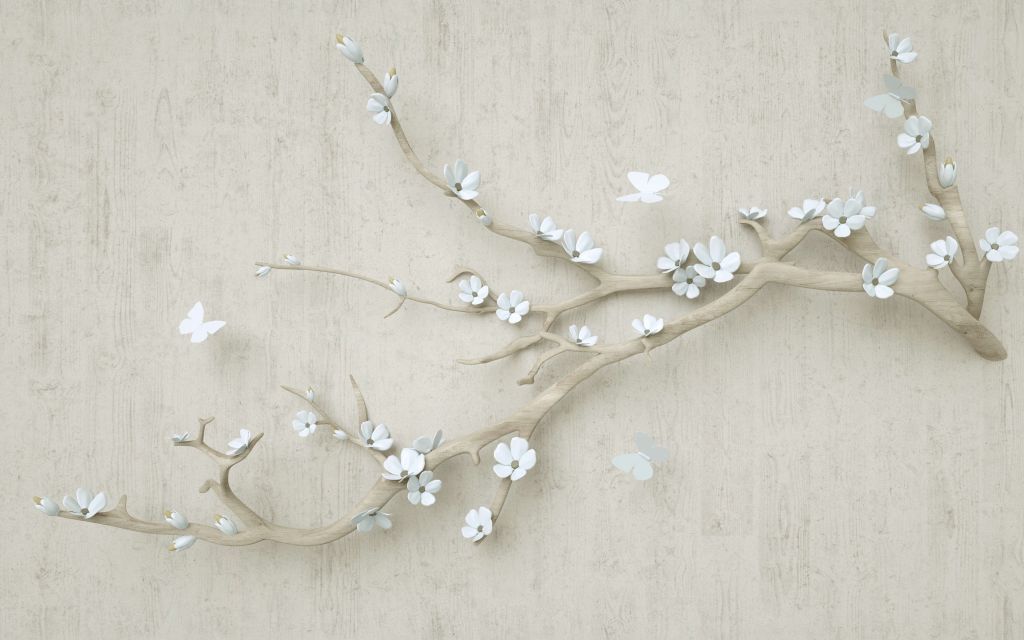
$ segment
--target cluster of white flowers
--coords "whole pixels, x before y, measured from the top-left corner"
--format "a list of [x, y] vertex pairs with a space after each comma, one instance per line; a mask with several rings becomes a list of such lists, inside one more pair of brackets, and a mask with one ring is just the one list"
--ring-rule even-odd
[[[741, 258], [738, 252], [729, 252], [721, 238], [717, 236], [712, 236], [707, 247], [701, 243], [696, 243], [692, 248], [693, 256], [699, 261], [692, 265], [686, 265], [691, 251], [689, 243], [684, 239], [665, 245], [663, 255], [657, 259], [656, 266], [663, 273], [672, 275], [673, 282], [672, 291], [678, 295], [693, 299], [699, 296], [702, 288], [710, 281], [722, 283], [732, 280], [741, 263]], [[762, 219], [768, 211], [754, 208], [749, 210], [739, 210], [745, 219], [752, 220]], [[643, 321], [635, 320], [634, 327], [639, 323], [642, 327]]]
[[[384, 469], [382, 476], [386, 479], [400, 482], [407, 481], [406, 489], [409, 502], [415, 505], [432, 506], [436, 501], [435, 494], [439, 492], [442, 487], [442, 481], [434, 477], [433, 471], [425, 470], [425, 453], [415, 448], [403, 448], [399, 456], [391, 455], [383, 462]], [[418, 438], [419, 446], [428, 451], [440, 444], [443, 437], [439, 431], [433, 438], [426, 438], [427, 443]], [[357, 518], [364, 516], [360, 522], [356, 522], [357, 526], [371, 516], [360, 514]], [[388, 528], [391, 523], [387, 519], [387, 525], [381, 528]], [[373, 523], [365, 525], [372, 529]], [[386, 520], [388, 514], [383, 514]], [[375, 524], [382, 525], [381, 521]]]
[[826, 204], [824, 200], [820, 198], [815, 199], [804, 199], [802, 206], [798, 207], [791, 207], [787, 212], [790, 217], [801, 222], [807, 222], [819, 216], [825, 208]]
[[535, 212], [529, 215], [530, 228], [535, 236], [540, 239], [551, 242], [560, 242], [563, 249], [573, 262], [588, 264], [596, 264], [603, 255], [603, 249], [595, 246], [594, 240], [589, 232], [584, 230], [578, 237], [573, 229], [562, 230], [549, 215], [542, 219]]

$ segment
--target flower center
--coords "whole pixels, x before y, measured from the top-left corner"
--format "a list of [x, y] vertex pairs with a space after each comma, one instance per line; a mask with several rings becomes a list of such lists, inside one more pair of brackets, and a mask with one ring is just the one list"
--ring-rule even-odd
[[519, 465], [519, 461], [515, 460], [513, 460], [510, 466], [511, 466], [512, 469], [518, 469]]
[[419, 493], [425, 493], [426, 491], [426, 487], [424, 486], [419, 487]]
[[692, 284], [693, 282], [693, 278], [687, 278], [686, 283], [688, 284]]
[[579, 257], [580, 255], [580, 253], [578, 251], [574, 250], [572, 254], [572, 257]]
[[478, 525], [477, 529], [477, 532], [482, 533], [484, 529], [482, 525]]
[[372, 446], [373, 445], [375, 441], [371, 438], [368, 438], [367, 441], [366, 440], [368, 446]]
[[839, 219], [840, 224], [845, 224], [847, 221], [847, 217], [845, 216], [841, 216]]
[[891, 57], [895, 58], [899, 55], [897, 51], [895, 50], [894, 49], [891, 53]]
[[711, 266], [712, 266], [713, 269], [717, 271], [717, 270], [721, 269], [721, 266], [719, 262], [713, 262]]
[[462, 186], [461, 182], [456, 182], [455, 185], [455, 189], [459, 191], [461, 191], [463, 187]]
[[915, 141], [919, 142], [922, 140], [923, 136], [921, 135], [917, 135], [915, 139]]
[[682, 266], [682, 260], [676, 260], [674, 264], [678, 268]]
[[874, 278], [872, 281], [873, 286], [874, 285], [878, 285], [879, 283], [879, 282], [878, 278]]
[[993, 250], [997, 250], [1000, 248], [998, 243], [995, 243], [991, 245], [991, 246]]
[[952, 257], [953, 256], [947, 255], [945, 257], [944, 255], [944, 260], [951, 263]]

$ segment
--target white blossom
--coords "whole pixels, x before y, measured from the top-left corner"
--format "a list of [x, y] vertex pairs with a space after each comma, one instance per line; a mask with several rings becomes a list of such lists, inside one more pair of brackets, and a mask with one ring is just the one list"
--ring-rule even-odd
[[386, 125], [391, 123], [392, 114], [389, 100], [385, 95], [378, 93], [373, 93], [368, 100], [366, 108], [368, 112], [372, 113], [374, 122], [380, 125]]
[[476, 214], [478, 221], [486, 227], [490, 227], [492, 223], [492, 219], [490, 215], [484, 209], [480, 208], [481, 209], [477, 209]]
[[64, 496], [63, 501], [63, 505], [66, 510], [74, 515], [89, 519], [104, 509], [107, 505], [107, 495], [103, 492], [94, 495], [90, 490], [81, 487], [76, 490], [75, 497], [68, 496]]
[[642, 319], [634, 319], [632, 322], [633, 329], [638, 332], [641, 336], [646, 337], [659, 333], [664, 328], [664, 320], [656, 317], [650, 314], [645, 314]]
[[986, 230], [984, 238], [979, 241], [979, 246], [986, 259], [991, 262], [1001, 262], [1005, 260], [1012, 260], [1018, 255], [1019, 249], [1017, 245], [1018, 241], [1017, 235], [1013, 232], [1008, 230], [1002, 231], [997, 227], [992, 227]]
[[864, 206], [864, 197], [862, 192], [858, 192], [856, 195], [844, 201], [838, 197], [829, 202], [822, 220], [822, 224], [825, 229], [833, 232], [836, 237], [843, 238], [848, 237], [852, 232], [863, 228], [867, 220], [872, 218], [875, 214], [875, 206]]
[[352, 523], [356, 525], [357, 530], [361, 532], [369, 532], [376, 526], [383, 530], [387, 530], [392, 527], [392, 523], [390, 519], [390, 514], [382, 512], [378, 508], [374, 508], [361, 512], [352, 518]]
[[367, 448], [371, 448], [380, 451], [386, 451], [392, 447], [393, 439], [386, 424], [382, 423], [375, 426], [371, 421], [365, 421], [360, 424], [359, 428], [361, 439], [360, 444]]
[[423, 454], [427, 454], [436, 449], [441, 445], [444, 440], [443, 431], [439, 430], [435, 432], [434, 437], [428, 436], [420, 436], [413, 441], [413, 448]]
[[677, 295], [681, 296], [685, 295], [689, 299], [694, 299], [698, 297], [702, 288], [706, 285], [706, 279], [697, 272], [692, 264], [684, 269], [677, 270], [673, 275], [673, 280], [672, 291]]
[[36, 509], [37, 509], [49, 516], [55, 516], [59, 513], [60, 509], [58, 505], [53, 500], [48, 497], [41, 497], [35, 496], [33, 500]]
[[563, 234], [563, 230], [558, 228], [554, 220], [548, 216], [541, 220], [538, 214], [533, 213], [529, 215], [530, 225], [534, 235], [544, 240], [556, 242], [562, 239]]
[[397, 91], [399, 80], [397, 72], [395, 68], [391, 67], [385, 75], [382, 85], [384, 91], [384, 95], [389, 99], [393, 97]]
[[178, 434], [172, 434], [171, 439], [174, 443], [182, 443], [188, 441], [190, 436], [190, 432], [186, 431], [186, 432]]
[[179, 530], [187, 528], [189, 525], [187, 518], [177, 511], [169, 510], [165, 510], [163, 515], [168, 524]]
[[400, 456], [391, 455], [384, 461], [383, 466], [385, 470], [381, 475], [386, 479], [400, 481], [416, 476], [422, 472], [425, 466], [425, 455], [411, 448], [404, 448], [401, 452]]
[[603, 249], [594, 247], [594, 242], [589, 232], [585, 231], [577, 238], [572, 228], [564, 231], [562, 239], [563, 248], [570, 257], [573, 262], [589, 264], [597, 263], [600, 259], [603, 253]]
[[880, 258], [873, 264], [865, 264], [862, 270], [863, 288], [869, 296], [880, 299], [890, 298], [894, 293], [892, 286], [898, 279], [899, 273], [899, 268], [888, 268], [888, 261], [884, 258]]
[[890, 33], [888, 36], [888, 47], [890, 59], [906, 64], [914, 61], [918, 54], [914, 52], [910, 36], [901, 39], [898, 33]]
[[936, 270], [941, 269], [952, 263], [957, 253], [959, 246], [955, 238], [951, 236], [947, 236], [944, 240], [940, 239], [935, 241], [930, 244], [931, 252], [926, 257], [926, 262], [928, 266]]
[[520, 322], [524, 316], [528, 314], [530, 309], [530, 302], [525, 300], [522, 291], [514, 290], [509, 294], [501, 293], [498, 298], [496, 314], [498, 318], [511, 324], [516, 324]]
[[317, 427], [317, 416], [311, 411], [300, 411], [296, 413], [292, 423], [293, 430], [301, 437], [305, 438], [316, 432]]
[[168, 547], [171, 552], [183, 551], [193, 546], [197, 539], [195, 535], [183, 535], [174, 539]]
[[826, 205], [823, 199], [805, 199], [801, 207], [792, 207], [787, 212], [790, 217], [803, 222], [810, 221], [822, 213]]
[[906, 119], [904, 126], [904, 131], [897, 135], [898, 146], [903, 149], [906, 149], [908, 155], [914, 154], [918, 152], [922, 149], [928, 149], [930, 142], [930, 132], [932, 128], [932, 122], [927, 117], [921, 116], [911, 116]]
[[436, 502], [436, 498], [434, 494], [438, 493], [442, 487], [442, 480], [433, 478], [433, 471], [427, 470], [414, 477], [410, 478], [407, 485], [407, 497], [410, 503], [416, 505], [431, 506]]
[[707, 279], [720, 283], [732, 280], [735, 272], [741, 264], [741, 258], [739, 252], [728, 253], [723, 241], [717, 236], [712, 236], [707, 248], [701, 243], [696, 243], [693, 248], [693, 252], [701, 264], [694, 265], [698, 274]]
[[283, 255], [283, 260], [288, 264], [292, 266], [301, 266], [301, 260], [295, 256], [290, 254]]
[[666, 274], [675, 272], [683, 267], [690, 254], [690, 246], [684, 238], [676, 242], [670, 243], [665, 245], [664, 250], [665, 255], [657, 259], [656, 267]]
[[307, 401], [312, 402], [315, 400], [315, 392], [312, 387], [308, 387], [305, 393], [305, 397]]
[[340, 441], [344, 441], [348, 439], [348, 435], [343, 429], [339, 428], [335, 428], [333, 431], [333, 437]]
[[450, 189], [456, 196], [463, 200], [472, 200], [479, 194], [478, 190], [480, 182], [480, 175], [479, 171], [474, 171], [470, 173], [466, 164], [463, 160], [459, 159], [455, 163], [453, 167], [446, 164], [443, 169], [443, 173]]
[[229, 518], [223, 515], [217, 514], [214, 521], [214, 526], [222, 532], [223, 534], [231, 536], [236, 535], [238, 531], [237, 525]]
[[940, 184], [943, 188], [948, 188], [953, 186], [956, 182], [957, 166], [955, 162], [950, 158], [946, 158], [942, 165], [937, 168], [938, 180]]
[[475, 275], [471, 275], [469, 279], [463, 279], [457, 284], [461, 292], [457, 295], [462, 301], [470, 304], [476, 306], [483, 304], [489, 295], [489, 287], [483, 283], [479, 277]]
[[470, 510], [465, 517], [465, 525], [461, 530], [463, 537], [476, 543], [492, 533], [493, 527], [492, 513], [490, 509], [484, 505], [478, 508]]
[[946, 214], [943, 207], [937, 204], [931, 203], [923, 205], [921, 209], [925, 216], [934, 221], [941, 221], [946, 219]]
[[247, 429], [240, 429], [238, 437], [229, 441], [228, 445], [229, 449], [229, 455], [238, 455], [248, 448], [253, 434]]
[[272, 269], [270, 266], [265, 265], [259, 266], [255, 272], [255, 277], [259, 278], [263, 278], [267, 276], [271, 273]]
[[569, 327], [568, 332], [571, 340], [574, 344], [585, 347], [590, 347], [595, 345], [598, 340], [598, 336], [592, 334], [590, 329], [585, 325], [579, 328], [574, 324]]
[[336, 37], [336, 46], [346, 58], [355, 63], [360, 64], [364, 62], [364, 57], [360, 45], [353, 38], [339, 34]]
[[493, 470], [499, 478], [509, 478], [513, 481], [517, 481], [526, 475], [528, 471], [536, 465], [536, 451], [529, 448], [529, 444], [526, 439], [519, 437], [512, 437], [510, 445], [503, 442], [499, 443], [494, 452], [494, 457], [497, 463], [493, 466]]
[[761, 209], [757, 207], [752, 207], [748, 209], [737, 209], [743, 219], [748, 220], [759, 220], [765, 218], [768, 212], [766, 209]]
[[398, 279], [394, 277], [388, 277], [388, 287], [397, 295], [403, 298], [407, 297], [407, 291], [405, 285]]

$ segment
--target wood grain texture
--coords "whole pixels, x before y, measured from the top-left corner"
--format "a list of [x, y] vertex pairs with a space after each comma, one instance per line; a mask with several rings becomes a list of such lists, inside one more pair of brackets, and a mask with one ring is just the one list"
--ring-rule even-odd
[[[439, 300], [455, 294], [443, 281], [456, 263], [483, 267], [499, 289], [523, 288], [536, 300], [557, 300], [584, 290], [585, 277], [513, 243], [498, 243], [410, 171], [393, 141], [363, 113], [366, 85], [341, 64], [331, 41], [339, 28], [358, 37], [376, 68], [398, 67], [403, 124], [428, 168], [462, 157], [483, 171], [487, 202], [512, 218], [537, 211], [595, 233], [610, 263], [636, 273], [652, 264], [664, 242], [719, 233], [743, 252], [756, 252], [755, 240], [734, 221], [736, 207], [768, 206], [773, 232], [785, 230], [784, 209], [806, 196], [863, 187], [880, 212], [872, 226], [886, 249], [917, 262], [938, 233], [916, 210], [927, 197], [917, 160], [898, 153], [894, 126], [860, 104], [880, 86], [881, 28], [912, 33], [922, 57], [903, 74], [919, 91], [922, 112], [935, 121], [941, 156], [956, 155], [965, 207], [995, 226], [1024, 229], [1014, 196], [1023, 159], [1020, 9], [1014, 2], [815, 3], [791, 0], [781, 6], [731, 3], [315, 3], [33, 4], [0, 1], [0, 65], [7, 90], [0, 100], [0, 205], [4, 249], [0, 415], [9, 436], [4, 449], [2, 629], [12, 637], [244, 637], [391, 635], [462, 638], [496, 621], [531, 637], [856, 638], [1024, 638], [1023, 442], [1018, 411], [1024, 286], [1016, 263], [993, 271], [982, 318], [1010, 351], [1006, 362], [986, 362], [917, 304], [770, 286], [743, 307], [669, 347], [599, 372], [551, 413], [535, 441], [541, 463], [511, 495], [492, 545], [468, 546], [457, 533], [466, 509], [489, 500], [499, 481], [464, 459], [452, 463], [438, 505], [426, 510], [395, 504], [395, 530], [317, 549], [197, 547], [173, 556], [153, 537], [42, 519], [27, 497], [87, 485], [117, 493], [131, 488], [135, 507], [154, 517], [169, 507], [208, 522], [219, 507], [196, 492], [208, 462], [170, 446], [165, 437], [212, 413], [211, 437], [224, 442], [242, 425], [268, 434], [234, 479], [235, 489], [262, 514], [296, 527], [331, 522], [366, 491], [374, 463], [322, 440], [301, 443], [288, 426], [300, 404], [277, 384], [320, 389], [333, 416], [354, 414], [346, 376], [356, 374], [372, 411], [405, 440], [440, 427], [456, 436], [508, 414], [537, 392], [514, 384], [531, 358], [465, 368], [454, 360], [482, 356], [515, 337], [514, 327], [408, 305], [385, 323], [392, 296], [331, 277], [251, 279], [251, 262], [288, 251], [312, 262], [403, 279]], [[566, 315], [617, 341], [639, 312], [679, 315], [688, 302], [654, 292]], [[650, 484], [632, 483], [609, 465], [639, 427], [649, 431], [674, 454]], [[674, 179], [667, 201], [652, 208], [615, 203], [630, 168], [665, 172]], [[175, 325], [197, 298], [229, 327], [198, 348], [177, 337]], [[857, 269], [821, 241], [799, 249], [801, 259], [831, 269]], [[572, 354], [537, 376], [541, 385], [578, 362]]]

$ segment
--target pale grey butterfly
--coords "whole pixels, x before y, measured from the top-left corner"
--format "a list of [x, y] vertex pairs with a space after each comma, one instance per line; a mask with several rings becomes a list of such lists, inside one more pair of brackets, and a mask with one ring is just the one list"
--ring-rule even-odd
[[657, 445], [649, 435], [638, 431], [634, 437], [638, 452], [618, 455], [614, 457], [612, 461], [614, 466], [627, 473], [631, 472], [634, 478], [642, 481], [650, 479], [653, 475], [654, 471], [652, 463], [659, 463], [668, 459], [668, 450]]
[[636, 193], [629, 194], [618, 197], [617, 200], [621, 202], [631, 202], [656, 203], [662, 201], [663, 197], [659, 192], [665, 190], [670, 185], [670, 181], [664, 174], [658, 174], [652, 175], [645, 172], [632, 171], [627, 174], [627, 178], [637, 191]]
[[181, 335], [192, 334], [190, 339], [192, 343], [200, 343], [206, 340], [208, 336], [214, 334], [227, 324], [223, 321], [204, 321], [205, 310], [201, 302], [197, 302], [188, 313], [188, 317], [179, 324], [179, 331]]
[[864, 104], [875, 112], [879, 112], [890, 118], [898, 118], [904, 115], [904, 102], [912, 100], [916, 97], [916, 91], [911, 87], [904, 85], [897, 77], [886, 75], [884, 81], [888, 92], [868, 98]]

